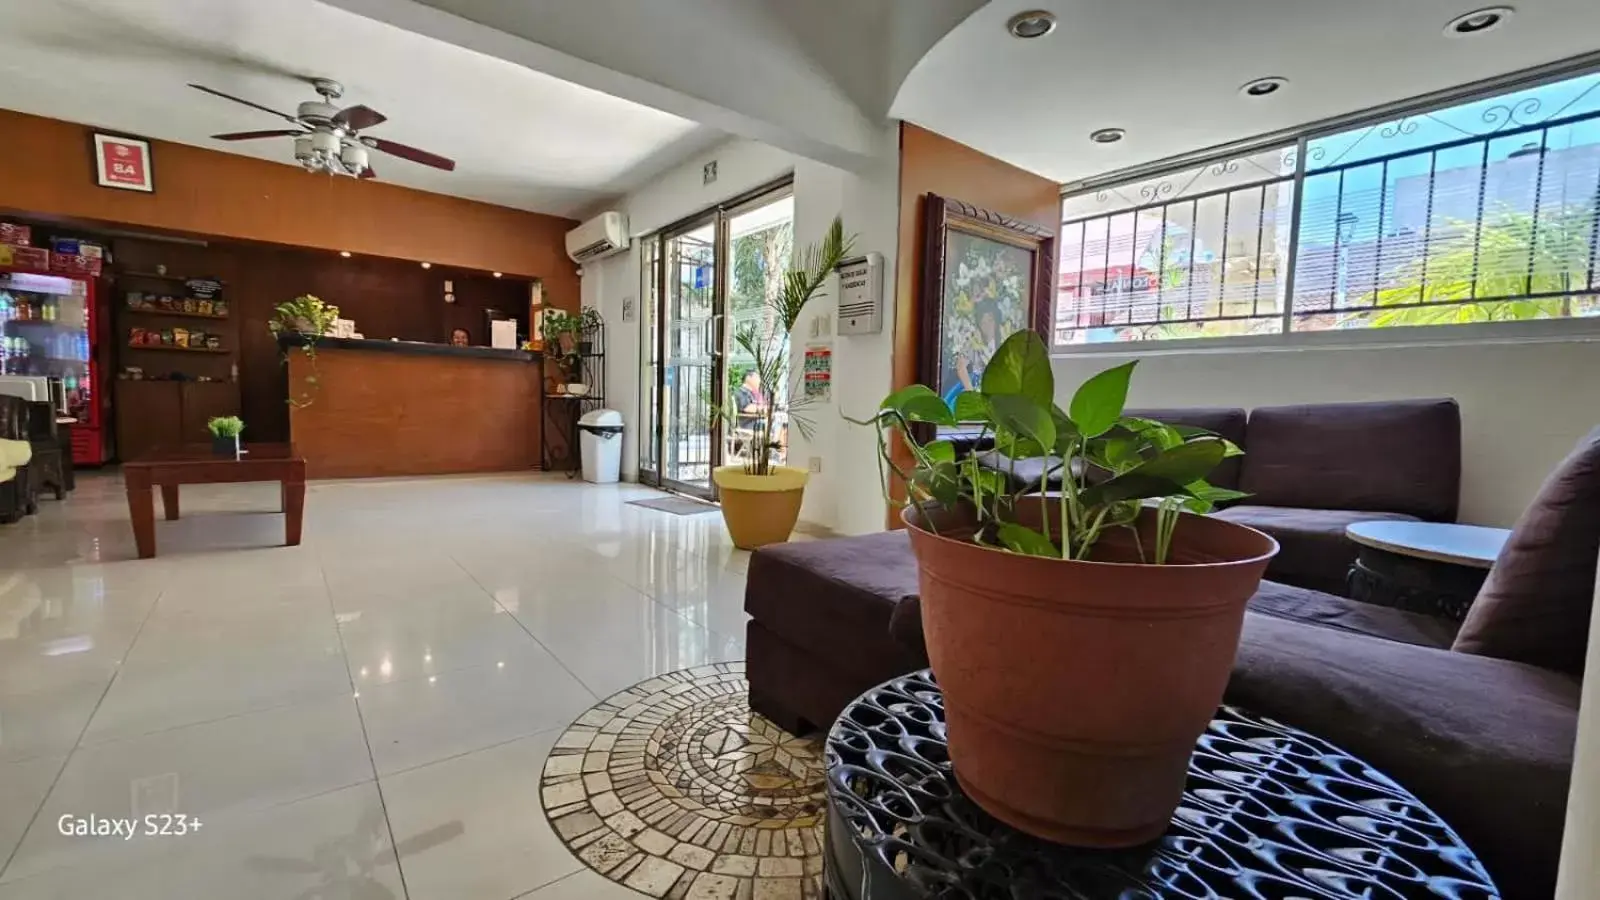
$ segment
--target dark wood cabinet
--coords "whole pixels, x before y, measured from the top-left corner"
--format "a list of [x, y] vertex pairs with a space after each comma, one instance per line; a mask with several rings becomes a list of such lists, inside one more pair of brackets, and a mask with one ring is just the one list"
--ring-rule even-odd
[[239, 415], [239, 388], [232, 382], [197, 382], [117, 380], [114, 406], [116, 418], [117, 456], [124, 461], [139, 459], [153, 450], [207, 442], [210, 438], [207, 423], [212, 416]]

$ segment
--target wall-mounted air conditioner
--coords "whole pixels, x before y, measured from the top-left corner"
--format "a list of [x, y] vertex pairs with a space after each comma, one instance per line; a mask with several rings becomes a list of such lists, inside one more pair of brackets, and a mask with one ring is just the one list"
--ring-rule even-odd
[[618, 212], [606, 212], [584, 223], [566, 235], [566, 248], [570, 258], [578, 264], [607, 257], [627, 250], [629, 245], [626, 216]]

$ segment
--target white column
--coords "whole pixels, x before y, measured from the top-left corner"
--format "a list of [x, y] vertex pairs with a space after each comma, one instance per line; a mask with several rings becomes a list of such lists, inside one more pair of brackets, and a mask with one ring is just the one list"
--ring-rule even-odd
[[1600, 577], [1597, 577], [1597, 596], [1592, 615], [1573, 771], [1565, 824], [1561, 867], [1556, 890], [1556, 900], [1592, 900], [1600, 895], [1600, 833]]

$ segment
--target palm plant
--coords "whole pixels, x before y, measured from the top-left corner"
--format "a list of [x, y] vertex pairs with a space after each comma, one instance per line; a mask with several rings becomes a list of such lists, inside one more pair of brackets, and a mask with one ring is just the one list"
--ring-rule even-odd
[[789, 386], [790, 368], [789, 337], [806, 305], [823, 294], [823, 286], [838, 265], [851, 253], [856, 237], [845, 235], [841, 217], [835, 217], [821, 241], [799, 250], [798, 265], [792, 266], [784, 275], [776, 293], [765, 298], [762, 317], [737, 324], [732, 337], [734, 345], [748, 359], [766, 402], [753, 416], [740, 410], [731, 395], [716, 413], [724, 422], [753, 419], [749, 456], [742, 465], [747, 475], [771, 475], [773, 451], [780, 448], [777, 429], [784, 415], [807, 438], [812, 434], [812, 421], [800, 413], [808, 403], [805, 399], [792, 400], [793, 391], [782, 394], [786, 399], [779, 403], [780, 392]]

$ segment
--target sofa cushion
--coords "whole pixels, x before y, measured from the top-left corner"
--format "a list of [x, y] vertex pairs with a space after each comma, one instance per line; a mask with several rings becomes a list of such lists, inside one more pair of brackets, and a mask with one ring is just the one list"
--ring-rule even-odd
[[0, 468], [15, 468], [25, 465], [32, 459], [32, 444], [26, 440], [0, 439]]
[[1443, 649], [1450, 646], [1458, 626], [1449, 619], [1356, 601], [1322, 592], [1264, 580], [1249, 603], [1248, 611], [1306, 624], [1376, 637], [1397, 642]]
[[1466, 618], [1454, 645], [1457, 651], [1518, 661], [1579, 675], [1583, 672], [1595, 586], [1597, 555], [1600, 551], [1600, 432], [1599, 428], [1583, 440], [1551, 474], [1515, 526]]
[[745, 611], [782, 639], [853, 672], [874, 673], [890, 667], [887, 677], [916, 668], [916, 658], [902, 652], [889, 633], [890, 619], [899, 603], [918, 594], [918, 570], [906, 531], [900, 530], [869, 535], [776, 545], [757, 550], [750, 559], [745, 596]]
[[1552, 897], [1559, 858], [1564, 811], [1573, 757], [1579, 689], [1577, 678], [1519, 663], [1412, 645], [1252, 613], [1248, 615], [1225, 701], [1316, 734], [1359, 757], [1415, 794], [1456, 830], [1481, 859], [1507, 899]]
[[[1247, 413], [1243, 408], [1197, 407], [1193, 408], [1140, 408], [1124, 410], [1126, 416], [1149, 419], [1171, 425], [1184, 425], [1208, 430], [1246, 449]], [[1239, 489], [1243, 458], [1234, 456], [1218, 466], [1207, 480], [1214, 485], [1231, 489]]]
[[1356, 522], [1379, 520], [1415, 521], [1415, 517], [1398, 513], [1261, 506], [1252, 502], [1217, 511], [1214, 515], [1265, 532], [1279, 542], [1281, 552], [1268, 564], [1267, 577], [1281, 582], [1342, 595], [1348, 571], [1357, 556], [1357, 546], [1345, 536], [1345, 527]]
[[1453, 399], [1256, 408], [1249, 416], [1240, 489], [1251, 494], [1251, 503], [1270, 506], [1397, 512], [1432, 521], [1455, 521], [1458, 503], [1461, 447], [1459, 408]]

